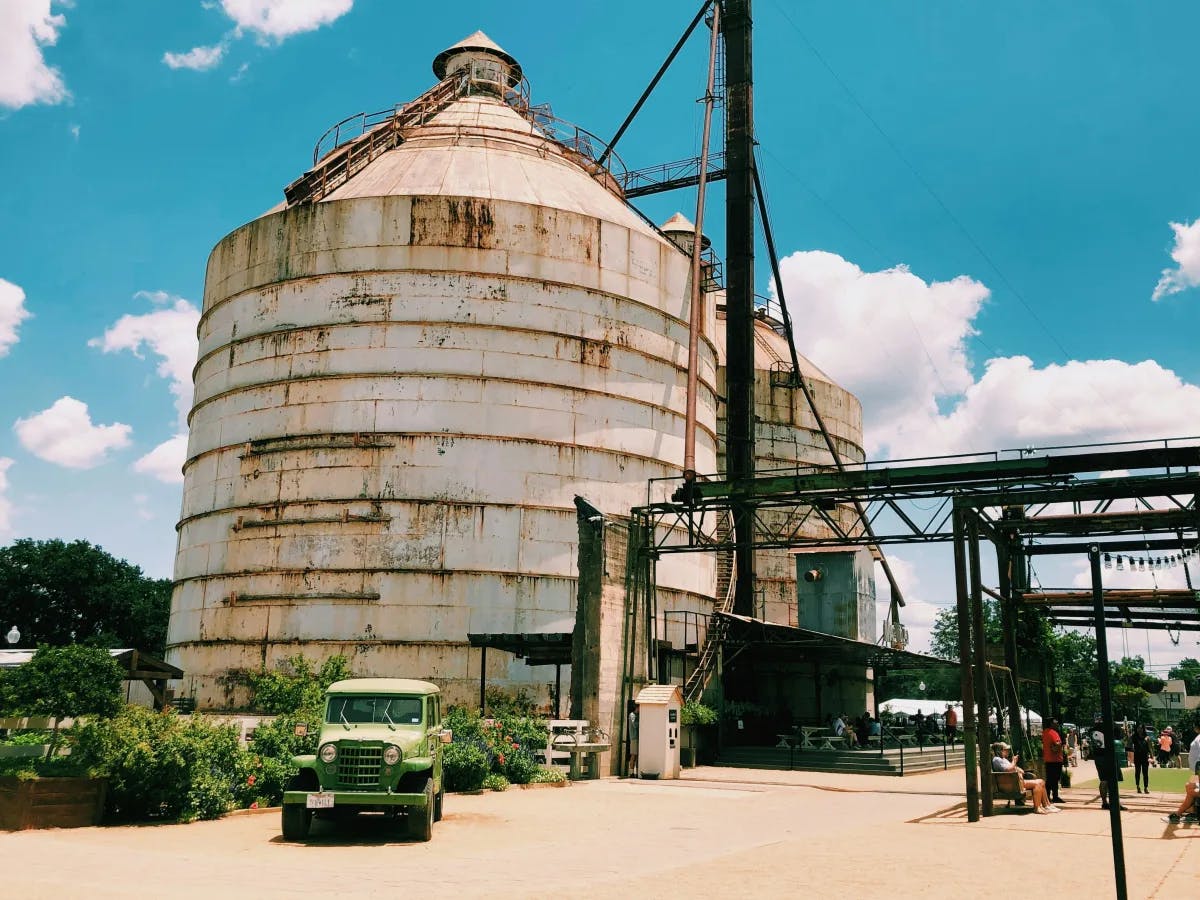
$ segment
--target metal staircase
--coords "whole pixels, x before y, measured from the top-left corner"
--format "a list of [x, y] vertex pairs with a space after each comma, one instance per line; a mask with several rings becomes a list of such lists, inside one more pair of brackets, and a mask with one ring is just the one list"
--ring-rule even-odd
[[[469, 79], [458, 71], [411, 102], [383, 112], [369, 114], [361, 113], [342, 121], [329, 130], [318, 143], [314, 156], [314, 166], [284, 189], [285, 197], [289, 206], [317, 202], [346, 182], [384, 152], [399, 146], [405, 139], [405, 130], [425, 123], [468, 90]], [[342, 141], [343, 131], [351, 132], [360, 131], [355, 137]], [[321, 149], [330, 138], [333, 148], [322, 154]]]
[[[685, 702], [698, 701], [715, 666], [718, 651], [726, 633], [726, 619], [716, 616], [711, 616], [704, 644], [696, 667], [686, 680], [683, 691]], [[717, 552], [716, 595], [719, 599], [715, 607], [715, 612], [732, 613], [736, 580], [735, 556], [732, 550], [721, 550]], [[727, 517], [718, 528], [713, 539], [720, 543], [727, 541], [733, 528], [732, 517]]]

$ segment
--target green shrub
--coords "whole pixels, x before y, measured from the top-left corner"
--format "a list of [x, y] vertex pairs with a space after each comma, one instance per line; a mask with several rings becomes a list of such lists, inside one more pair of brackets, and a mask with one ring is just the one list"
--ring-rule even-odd
[[234, 726], [218, 725], [198, 715], [185, 721], [172, 712], [159, 713], [130, 705], [113, 718], [97, 720], [72, 729], [72, 756], [79, 764], [109, 777], [106, 813], [115, 820], [170, 819], [184, 821], [218, 816], [232, 807], [247, 770], [246, 755], [240, 746]]
[[245, 754], [238, 776], [238, 780], [234, 790], [234, 798], [236, 805], [240, 808], [275, 806], [280, 804], [288, 783], [299, 769], [289, 760]]
[[490, 773], [483, 779], [482, 786], [484, 789], [498, 792], [502, 792], [508, 789], [510, 783], [502, 774], [496, 773]]
[[528, 783], [561, 783], [567, 780], [566, 774], [557, 769], [539, 766]]
[[[290, 761], [293, 756], [312, 754], [316, 753], [320, 731], [319, 718], [304, 717], [293, 715], [281, 715], [271, 721], [259, 724], [255, 730], [250, 746], [251, 753], [258, 756]], [[296, 734], [296, 727], [301, 724], [307, 725], [306, 733], [301, 735]]]
[[267, 714], [300, 714], [312, 720], [319, 717], [323, 711], [324, 691], [333, 683], [351, 676], [346, 657], [339, 655], [327, 658], [318, 670], [314, 670], [311, 662], [298, 653], [273, 669], [242, 673], [240, 678], [251, 688], [253, 708]]
[[505, 762], [501, 767], [501, 773], [511, 784], [528, 784], [539, 768], [538, 764], [530, 752], [523, 750], [517, 750], [506, 756]]
[[681, 725], [709, 725], [716, 724], [718, 720], [716, 710], [698, 701], [689, 701], [683, 705], [681, 712]]
[[498, 717], [504, 716], [527, 717], [532, 717], [536, 715], [536, 706], [532, 698], [524, 688], [511, 693], [497, 686], [487, 686], [484, 693], [486, 708], [489, 716]]
[[475, 742], [456, 741], [443, 748], [443, 773], [446, 790], [452, 792], [479, 790], [489, 773], [490, 761], [487, 752]]
[[7, 737], [0, 741], [0, 745], [13, 746], [35, 746], [50, 743], [51, 739], [51, 732], [43, 730], [13, 731]]
[[79, 759], [72, 755], [47, 757], [42, 756], [32, 757], [0, 758], [0, 776], [15, 776], [21, 779], [31, 779], [41, 777], [87, 777], [95, 774]]

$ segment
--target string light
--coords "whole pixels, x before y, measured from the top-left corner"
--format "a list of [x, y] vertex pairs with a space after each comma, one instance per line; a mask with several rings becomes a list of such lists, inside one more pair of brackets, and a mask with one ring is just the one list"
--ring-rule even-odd
[[1106, 553], [1103, 557], [1104, 567], [1106, 569], [1112, 569], [1112, 558], [1110, 554]]
[[1119, 554], [1116, 558], [1116, 571], [1125, 571], [1124, 557]]

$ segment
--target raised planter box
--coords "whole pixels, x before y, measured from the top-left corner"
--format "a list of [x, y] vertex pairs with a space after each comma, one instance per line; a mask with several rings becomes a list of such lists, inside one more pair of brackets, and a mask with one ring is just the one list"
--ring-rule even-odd
[[0, 830], [24, 830], [28, 829], [81, 827], [101, 824], [107, 788], [107, 779], [52, 777], [23, 780], [13, 776], [0, 777]]

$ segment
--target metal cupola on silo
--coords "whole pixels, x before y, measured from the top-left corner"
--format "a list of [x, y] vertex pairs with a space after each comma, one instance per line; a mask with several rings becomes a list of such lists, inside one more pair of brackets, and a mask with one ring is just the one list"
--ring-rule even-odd
[[461, 71], [473, 78], [482, 73], [495, 73], [496, 77], [489, 79], [494, 83], [505, 83], [511, 86], [521, 82], [523, 75], [521, 67], [517, 61], [481, 31], [477, 31], [438, 54], [433, 61], [432, 68], [434, 75], [441, 81]]

